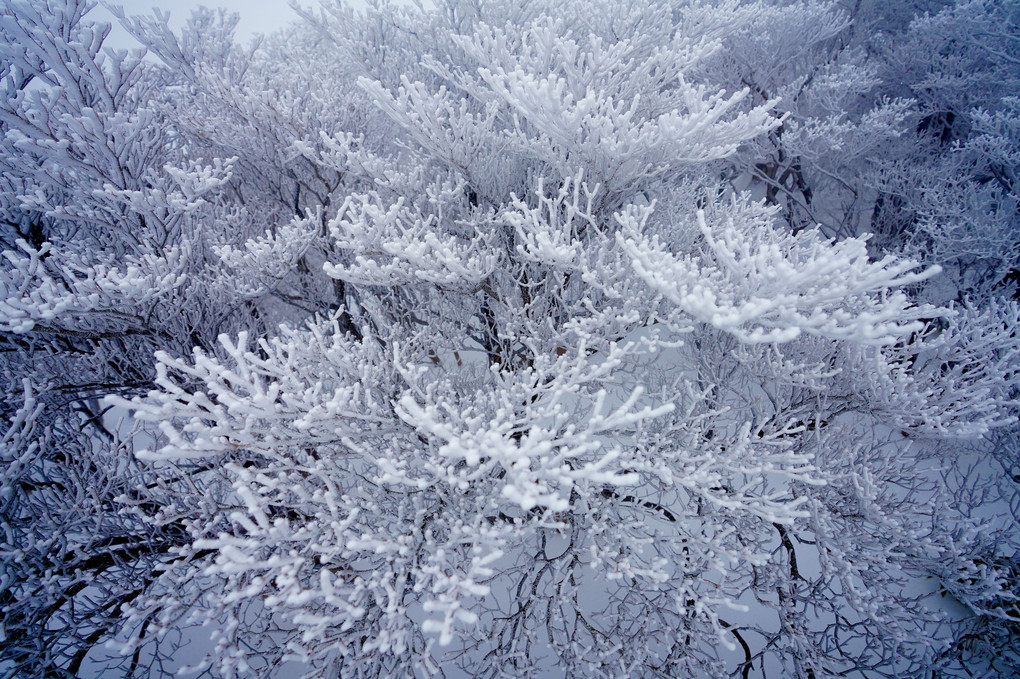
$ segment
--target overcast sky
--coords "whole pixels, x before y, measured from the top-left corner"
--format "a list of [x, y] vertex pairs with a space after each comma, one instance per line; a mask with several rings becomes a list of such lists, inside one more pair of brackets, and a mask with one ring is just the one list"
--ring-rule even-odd
[[[285, 0], [115, 0], [109, 4], [123, 6], [128, 15], [150, 14], [155, 7], [171, 13], [171, 26], [179, 30], [193, 10], [201, 6], [214, 7], [223, 7], [239, 14], [241, 18], [237, 33], [239, 38], [244, 40], [257, 33], [269, 33], [297, 18]], [[89, 18], [114, 24], [114, 31], [110, 39], [118, 47], [124, 47], [127, 36], [119, 31], [114, 18], [101, 6], [90, 13]]]
[[[244, 41], [257, 33], [270, 33], [297, 19], [297, 15], [290, 8], [287, 0], [109, 0], [109, 4], [123, 6], [128, 15], [150, 14], [155, 7], [171, 13], [171, 27], [178, 29], [184, 24], [193, 10], [201, 6], [216, 8], [222, 7], [241, 16], [237, 31], [237, 38]], [[118, 28], [112, 15], [100, 5], [88, 16], [94, 20], [110, 22], [114, 27], [108, 44], [122, 48], [131, 45], [129, 36]], [[364, 0], [346, 0], [346, 4], [357, 8], [365, 6]], [[299, 0], [299, 5], [315, 7], [319, 5], [318, 0]]]

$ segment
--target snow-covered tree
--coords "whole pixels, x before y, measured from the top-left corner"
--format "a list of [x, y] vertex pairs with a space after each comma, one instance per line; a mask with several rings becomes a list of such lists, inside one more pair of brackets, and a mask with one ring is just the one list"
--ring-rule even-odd
[[[167, 479], [148, 476], [133, 460], [132, 446], [100, 400], [105, 396], [143, 393], [153, 387], [153, 353], [160, 349], [182, 354], [194, 346], [213, 347], [219, 333], [264, 329], [250, 289], [259, 283], [252, 275], [231, 276], [216, 251], [235, 238], [263, 233], [267, 225], [251, 215], [284, 215], [291, 202], [264, 191], [254, 197], [238, 192], [239, 159], [227, 154], [210, 154], [183, 135], [167, 115], [173, 110], [174, 74], [134, 53], [102, 51], [108, 28], [82, 19], [90, 2], [11, 2], [0, 10], [3, 98], [0, 108], [0, 241], [3, 245], [0, 312], [3, 386], [3, 551], [2, 588], [4, 669], [34, 676], [77, 671], [89, 650], [123, 619], [125, 605], [157, 579], [156, 569], [187, 536], [180, 521], [156, 527], [144, 520]], [[208, 33], [208, 17], [201, 15], [183, 41]], [[203, 55], [206, 69], [217, 67], [212, 54]]]
[[[220, 676], [272, 676], [292, 660], [311, 676], [895, 676], [1014, 671], [1020, 588], [1016, 430], [1020, 312], [1004, 279], [1015, 251], [1016, 102], [1005, 93], [922, 82], [924, 57], [949, 68], [933, 21], [964, 34], [1012, 15], [1004, 3], [970, 2], [895, 27], [923, 47], [908, 65], [866, 29], [877, 14], [824, 2], [442, 2], [432, 11], [374, 4], [360, 14], [339, 5], [301, 11], [305, 22], [243, 47], [233, 43], [231, 18], [203, 10], [176, 36], [164, 16], [121, 19], [151, 54], [102, 51], [105, 28], [88, 22], [86, 1], [13, 2], [2, 9], [4, 102], [0, 108], [4, 386], [0, 669], [8, 674], [73, 675], [107, 649], [122, 674], [151, 672], [189, 627], [212, 639], [194, 670]], [[967, 109], [968, 131], [956, 144], [932, 139], [931, 100]], [[1017, 42], [1004, 27], [977, 57], [989, 74], [1014, 68]], [[927, 153], [933, 168], [968, 167], [959, 184], [925, 183], [906, 159]], [[896, 185], [911, 189], [900, 202], [894, 229], [889, 207]], [[981, 253], [965, 250], [969, 232], [987, 234]], [[114, 416], [127, 408], [139, 424], [133, 433]]]

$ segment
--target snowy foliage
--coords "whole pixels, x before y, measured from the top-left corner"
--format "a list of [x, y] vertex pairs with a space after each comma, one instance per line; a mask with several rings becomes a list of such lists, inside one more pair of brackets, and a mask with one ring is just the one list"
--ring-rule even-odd
[[[0, 11], [0, 245], [0, 370], [6, 395], [0, 442], [0, 676], [147, 676], [180, 668], [212, 676], [407, 677], [995, 676], [1020, 671], [1019, 307], [1017, 9], [1008, 1], [978, 0], [924, 9], [821, 2], [440, 1], [436, 10], [328, 5], [245, 47], [233, 41], [234, 18], [202, 9], [178, 36], [163, 15], [119, 19], [149, 52], [103, 49], [108, 27], [90, 22], [87, 0], [11, 0]], [[183, 639], [204, 639], [198, 654], [178, 652]]]

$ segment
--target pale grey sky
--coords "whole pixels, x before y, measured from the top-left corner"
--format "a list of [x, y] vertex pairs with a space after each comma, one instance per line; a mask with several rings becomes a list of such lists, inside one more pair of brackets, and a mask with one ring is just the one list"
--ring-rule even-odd
[[[285, 0], [114, 0], [110, 4], [123, 6], [128, 15], [151, 14], [154, 7], [171, 12], [171, 26], [178, 29], [184, 24], [193, 10], [201, 6], [214, 8], [223, 7], [241, 16], [237, 32], [240, 39], [245, 40], [257, 33], [268, 33], [278, 29], [297, 18]], [[125, 46], [121, 41], [126, 37], [118, 33], [115, 19], [100, 5], [89, 17], [96, 20], [114, 23], [114, 33], [111, 37], [118, 47]]]
[[[241, 16], [237, 31], [237, 38], [244, 42], [257, 33], [270, 33], [297, 19], [297, 15], [290, 8], [287, 0], [108, 0], [110, 5], [122, 5], [128, 15], [151, 14], [154, 7], [171, 13], [171, 26], [178, 30], [184, 24], [193, 10], [201, 6], [216, 8], [222, 7]], [[119, 29], [113, 16], [100, 5], [89, 15], [92, 20], [109, 22], [114, 25], [109, 44], [121, 48], [130, 46], [130, 38]], [[347, 4], [357, 8], [365, 7], [365, 0], [346, 0]], [[300, 5], [318, 7], [318, 0], [299, 0]], [[409, 0], [397, 4], [410, 4]]]

